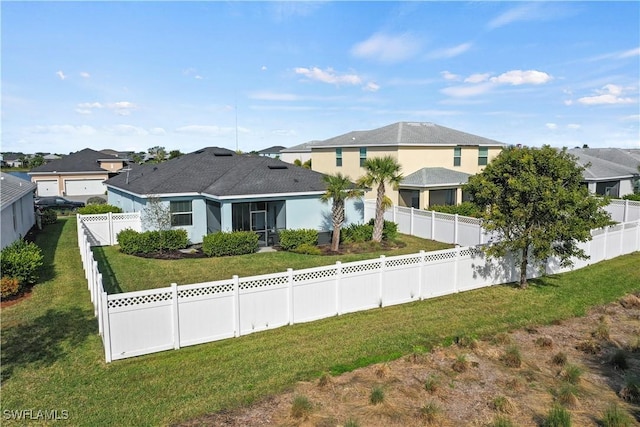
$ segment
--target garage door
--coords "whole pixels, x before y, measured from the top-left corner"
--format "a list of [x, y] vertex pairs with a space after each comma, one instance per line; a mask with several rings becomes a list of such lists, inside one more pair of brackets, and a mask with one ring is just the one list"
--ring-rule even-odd
[[99, 180], [65, 180], [65, 194], [69, 196], [92, 195], [102, 195], [106, 192], [106, 187], [102, 184], [103, 180], [97, 179]]
[[58, 189], [58, 184], [57, 180], [43, 180], [41, 181], [37, 181], [37, 195], [42, 197], [43, 196], [59, 196]]

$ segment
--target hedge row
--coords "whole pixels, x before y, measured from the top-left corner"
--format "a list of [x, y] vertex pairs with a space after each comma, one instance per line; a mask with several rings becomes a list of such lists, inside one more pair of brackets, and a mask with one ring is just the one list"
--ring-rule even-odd
[[177, 229], [154, 231], [138, 232], [131, 229], [125, 229], [117, 234], [117, 240], [122, 252], [128, 254], [148, 253], [161, 252], [167, 250], [176, 250], [188, 247], [188, 238], [186, 230], [181, 229]]
[[122, 213], [123, 211], [121, 208], [113, 205], [105, 204], [89, 204], [84, 207], [78, 209], [78, 213], [82, 215], [96, 214], [115, 213]]
[[256, 252], [258, 249], [258, 235], [250, 231], [237, 231], [233, 232], [220, 232], [209, 234], [203, 238], [202, 251], [208, 256], [226, 256], [247, 254]]
[[[359, 243], [372, 240], [374, 219], [372, 219], [366, 224], [352, 224], [346, 227], [341, 230], [341, 241], [344, 243]], [[398, 236], [397, 224], [393, 222], [384, 220], [382, 240], [393, 240]]]
[[279, 231], [279, 242], [283, 250], [292, 251], [302, 245], [316, 246], [318, 242], [318, 231], [313, 229], [285, 229]]

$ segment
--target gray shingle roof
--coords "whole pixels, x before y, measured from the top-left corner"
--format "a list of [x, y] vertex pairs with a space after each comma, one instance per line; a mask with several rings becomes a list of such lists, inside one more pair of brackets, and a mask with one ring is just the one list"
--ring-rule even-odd
[[128, 173], [123, 171], [117, 176], [105, 181], [105, 185], [142, 195], [197, 193], [221, 197], [230, 196], [241, 196], [257, 194], [306, 193], [315, 192], [324, 192], [326, 188], [323, 178], [323, 174], [289, 164], [273, 158], [260, 156], [240, 155], [231, 150], [215, 147], [209, 147], [159, 164], [137, 166]]
[[425, 167], [405, 177], [401, 182], [400, 187], [406, 186], [419, 187], [430, 187], [454, 185], [456, 186], [467, 183], [468, 179], [473, 175], [440, 167]]
[[57, 172], [99, 172], [106, 173], [107, 171], [100, 167], [98, 160], [112, 160], [121, 161], [124, 159], [118, 157], [93, 150], [88, 148], [68, 155], [60, 159], [52, 161], [31, 170], [30, 173]]
[[35, 191], [36, 187], [36, 184], [6, 173], [0, 173], [0, 198], [1, 210], [9, 206], [29, 193]]
[[603, 149], [571, 149], [567, 151], [578, 158], [578, 163], [582, 166], [590, 165], [583, 173], [585, 180], [602, 180], [639, 175], [638, 166], [640, 165], [640, 161], [634, 157], [634, 153], [630, 153], [624, 150], [612, 148], [607, 148]]
[[294, 152], [311, 152], [311, 148], [315, 145], [320, 143], [323, 141], [314, 140], [312, 141], [306, 142], [298, 145], [287, 148], [282, 150], [283, 153]]
[[507, 146], [501, 142], [426, 122], [399, 122], [376, 129], [365, 131], [354, 131], [316, 143], [312, 147], [375, 146], [401, 146], [405, 145], [420, 146], [439, 146], [444, 145], [453, 146], [457, 145], [464, 146]]
[[282, 150], [286, 148], [287, 147], [281, 146], [274, 146], [258, 151], [258, 154], [279, 154], [281, 151]]

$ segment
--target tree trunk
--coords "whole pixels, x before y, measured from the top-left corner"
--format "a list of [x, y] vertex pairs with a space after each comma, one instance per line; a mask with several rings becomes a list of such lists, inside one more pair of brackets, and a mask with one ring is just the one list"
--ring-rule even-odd
[[333, 216], [332, 217], [333, 227], [331, 249], [332, 251], [337, 252], [339, 248], [341, 227], [344, 221], [344, 203], [336, 202], [334, 201], [332, 212]]
[[528, 255], [528, 243], [522, 250], [522, 258], [520, 268], [520, 280], [519, 285], [521, 289], [525, 289], [528, 287], [527, 278]]
[[383, 229], [384, 221], [384, 211], [382, 206], [385, 193], [385, 189], [384, 182], [381, 182], [378, 187], [377, 192], [376, 204], [376, 208], [373, 232], [372, 240], [375, 242], [381, 242], [382, 238]]

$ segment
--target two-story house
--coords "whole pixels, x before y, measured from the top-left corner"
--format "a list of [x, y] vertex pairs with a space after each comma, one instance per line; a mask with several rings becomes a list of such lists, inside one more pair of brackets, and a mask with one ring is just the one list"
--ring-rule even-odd
[[[501, 142], [426, 122], [399, 122], [384, 127], [365, 131], [354, 131], [322, 141], [314, 142], [311, 146], [312, 169], [327, 174], [340, 172], [355, 180], [365, 174], [364, 163], [367, 158], [389, 155], [397, 159], [402, 168], [404, 179], [398, 189], [388, 188], [387, 195], [395, 205], [423, 208], [434, 205], [450, 204], [459, 204], [464, 198], [461, 187], [467, 182], [468, 177], [481, 171], [507, 144]], [[365, 194], [366, 199], [375, 198], [375, 191], [370, 191]]]

